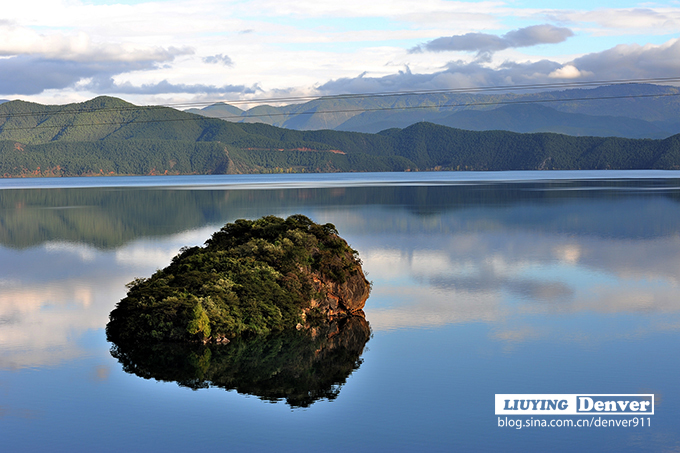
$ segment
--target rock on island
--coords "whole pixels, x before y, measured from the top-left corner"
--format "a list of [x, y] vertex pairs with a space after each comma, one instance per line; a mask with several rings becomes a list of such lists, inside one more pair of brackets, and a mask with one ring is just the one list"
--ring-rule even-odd
[[308, 329], [338, 318], [364, 315], [362, 310], [372, 288], [364, 275], [358, 255], [339, 235], [333, 223], [319, 224], [300, 214], [285, 219], [269, 216], [254, 220], [238, 220], [221, 228], [201, 247], [183, 248], [167, 268], [158, 271], [149, 278], [139, 278], [128, 284], [129, 291], [110, 314], [110, 320], [106, 328], [108, 340], [117, 343], [182, 342], [225, 343], [236, 337], [247, 337], [291, 329]]

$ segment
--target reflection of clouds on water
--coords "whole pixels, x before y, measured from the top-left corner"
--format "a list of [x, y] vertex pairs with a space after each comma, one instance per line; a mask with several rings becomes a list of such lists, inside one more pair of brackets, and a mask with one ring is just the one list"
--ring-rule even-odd
[[125, 247], [115, 253], [116, 262], [122, 265], [138, 265], [142, 264], [147, 265], [157, 265], [160, 263], [169, 263], [171, 260], [177, 253], [177, 249], [161, 249], [157, 247], [148, 245], [141, 245], [137, 247]]
[[620, 287], [602, 286], [591, 288], [591, 296], [576, 301], [573, 305], [573, 311], [583, 311], [587, 310], [599, 313], [633, 312], [642, 313], [670, 313], [680, 311], [680, 304], [678, 288], [662, 285], [658, 287], [649, 287], [643, 283], [639, 286], [634, 282], [622, 282]]
[[91, 371], [90, 376], [90, 380], [96, 382], [100, 382], [108, 380], [111, 372], [111, 368], [106, 365], [96, 365]]
[[44, 415], [44, 411], [38, 411], [29, 409], [21, 408], [17, 408], [5, 406], [0, 406], [0, 420], [10, 418], [16, 418], [27, 419], [31, 420], [40, 418]]
[[[651, 314], [680, 312], [677, 288], [680, 277], [680, 241], [675, 236], [641, 240], [581, 237], [553, 234], [495, 230], [491, 232], [468, 232], [403, 236], [393, 235], [356, 234], [348, 237], [359, 251], [375, 288], [366, 308], [367, 316], [375, 331], [411, 328], [434, 328], [450, 324], [482, 322], [491, 325], [493, 338], [509, 344], [558, 334], [545, 327], [527, 325], [523, 317], [578, 313], [614, 314], [631, 313]], [[181, 246], [202, 244], [218, 227], [205, 227], [161, 239], [138, 240], [112, 251], [102, 251], [85, 246], [67, 243], [52, 243], [23, 252], [0, 248], [0, 367], [9, 368], [50, 365], [82, 355], [84, 351], [77, 343], [78, 336], [87, 330], [104, 328], [113, 305], [126, 293], [124, 285], [135, 277], [146, 276], [168, 264]], [[664, 329], [677, 329], [680, 324], [667, 319]], [[585, 342], [588, 336], [571, 334]], [[640, 331], [653, 332], [651, 326]]]
[[[119, 277], [94, 278], [90, 281], [85, 274], [82, 278], [77, 278], [48, 283], [34, 287], [21, 285], [5, 287], [0, 295], [0, 319], [8, 321], [0, 324], [0, 368], [19, 368], [28, 366], [51, 365], [80, 356], [83, 352], [73, 339], [86, 330], [101, 328], [108, 316], [109, 306], [107, 294], [121, 294], [120, 290], [116, 291], [116, 287], [124, 285], [124, 281]], [[110, 291], [101, 292], [102, 288]]]
[[577, 264], [582, 254], [581, 247], [577, 244], [572, 244], [568, 243], [553, 248], [553, 253], [558, 260], [563, 262], [567, 264]]
[[430, 277], [417, 275], [431, 286], [446, 291], [454, 289], [463, 290], [470, 292], [506, 291], [527, 300], [543, 302], [555, 302], [569, 300], [573, 294], [573, 289], [563, 282], [555, 281], [545, 281], [529, 278], [520, 278], [510, 275], [498, 274], [488, 267], [482, 266], [476, 275], [450, 276], [435, 275]]
[[192, 245], [201, 245], [221, 226], [212, 226], [184, 232], [174, 235], [168, 240], [151, 242], [137, 241], [120, 248], [116, 250], [115, 254], [116, 262], [122, 265], [164, 267], [169, 264], [172, 258], [177, 254], [180, 247]]
[[203, 243], [216, 228], [204, 228], [183, 233], [160, 240], [139, 240], [113, 251], [101, 251], [86, 245], [55, 242], [21, 252], [0, 248], [0, 271], [3, 276], [0, 280], [0, 368], [19, 368], [33, 366], [49, 366], [81, 356], [85, 351], [77, 342], [79, 336], [89, 330], [103, 329], [108, 321], [108, 315], [115, 305], [126, 293], [125, 285], [136, 277], [149, 275], [157, 269], [166, 266], [181, 246]]
[[[451, 323], [483, 322], [493, 323], [509, 313], [501, 306], [499, 298], [492, 292], [484, 294], [475, 294], [462, 291], [448, 291], [444, 293], [436, 290], [415, 286], [398, 286], [382, 291], [375, 285], [372, 295], [367, 304], [365, 311], [374, 331], [391, 330], [422, 327], [426, 328], [439, 327]], [[388, 299], [395, 304], [390, 307], [370, 308], [371, 298]]]
[[[370, 280], [375, 283], [366, 307], [367, 318], [375, 331], [414, 328], [435, 328], [451, 324], [486, 323], [492, 337], [507, 344], [549, 337], [587, 343], [592, 332], [562, 330], [572, 317], [596, 315], [611, 321], [617, 315], [639, 315], [635, 334], [644, 335], [660, 330], [680, 330], [680, 300], [677, 296], [680, 283], [680, 237], [677, 233], [676, 204], [666, 200], [646, 201], [549, 203], [545, 205], [480, 205], [430, 211], [419, 205], [420, 214], [401, 206], [297, 206], [290, 208], [265, 206], [253, 216], [257, 205], [230, 212], [229, 216], [250, 218], [271, 213], [285, 215], [301, 212], [321, 223], [332, 222], [352, 246], [359, 251]], [[42, 366], [84, 354], [77, 341], [84, 332], [104, 328], [111, 308], [125, 295], [125, 284], [137, 277], [148, 276], [167, 265], [181, 246], [201, 245], [222, 223], [163, 237], [140, 238], [117, 248], [103, 250], [61, 239], [23, 250], [0, 248], [0, 367]], [[581, 323], [579, 329], [593, 328], [594, 323]], [[641, 209], [650, 215], [630, 216]]]
[[546, 334], [545, 329], [539, 329], [534, 327], [522, 326], [512, 329], [500, 330], [492, 333], [491, 337], [505, 342], [516, 343], [543, 337]]
[[584, 254], [581, 261], [583, 265], [597, 269], [602, 269], [615, 274], [622, 279], [643, 279], [654, 280], [661, 279], [669, 282], [680, 283], [680, 237], [672, 236], [672, 237], [649, 240], [615, 240], [609, 241], [610, 247], [597, 247], [597, 243], [591, 239], [583, 241]]
[[82, 261], [86, 262], [94, 260], [97, 251], [91, 247], [86, 245], [64, 242], [46, 242], [43, 246], [47, 252], [58, 253], [71, 253], [77, 255]]
[[[434, 234], [424, 238], [374, 237], [362, 252], [362, 258], [374, 285], [373, 298], [378, 306], [372, 310], [370, 299], [365, 310], [375, 330], [441, 326], [454, 323], [482, 322], [493, 324], [495, 339], [514, 342], [550, 334], [543, 329], [526, 326], [512, 326], [511, 319], [533, 315], [546, 316], [570, 314], [643, 314], [656, 315], [680, 313], [678, 286], [680, 279], [680, 239], [674, 236], [640, 240], [573, 236], [515, 231], [505, 233], [493, 232]], [[411, 247], [416, 241], [420, 248]]]

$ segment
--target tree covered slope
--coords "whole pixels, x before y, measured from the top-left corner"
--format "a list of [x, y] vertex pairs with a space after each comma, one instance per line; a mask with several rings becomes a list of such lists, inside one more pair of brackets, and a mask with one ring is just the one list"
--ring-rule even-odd
[[661, 140], [608, 137], [579, 137], [549, 133], [522, 134], [504, 131], [469, 131], [423, 122], [401, 129], [389, 129], [376, 134], [327, 130], [302, 131], [280, 128], [260, 123], [231, 123], [162, 107], [138, 107], [115, 98], [101, 97], [84, 103], [61, 106], [45, 106], [18, 101], [0, 104], [0, 174], [6, 177], [23, 176], [51, 176], [201, 174], [292, 172], [468, 170], [599, 169], [680, 169], [680, 142], [677, 135]]

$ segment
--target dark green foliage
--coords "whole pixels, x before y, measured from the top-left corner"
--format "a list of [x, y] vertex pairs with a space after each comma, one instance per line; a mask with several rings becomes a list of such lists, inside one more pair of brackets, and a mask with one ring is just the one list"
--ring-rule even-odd
[[292, 407], [307, 407], [320, 399], [332, 400], [337, 397], [341, 386], [350, 374], [360, 366], [363, 349], [370, 336], [370, 327], [362, 317], [351, 317], [319, 326], [314, 334], [308, 330], [290, 330], [249, 338], [236, 338], [227, 345], [179, 343], [165, 343], [113, 344], [111, 354], [120, 361], [125, 371], [147, 379], [151, 378], [164, 381], [175, 381], [181, 386], [197, 389], [211, 387], [218, 387], [254, 395], [266, 401], [278, 401], [284, 399]]
[[107, 334], [112, 341], [205, 341], [210, 338], [231, 338], [241, 335], [263, 334], [294, 327], [302, 320], [302, 310], [308, 307], [312, 298], [320, 298], [313, 286], [313, 276], [342, 284], [349, 275], [359, 271], [360, 263], [355, 252], [340, 238], [333, 224], [320, 225], [301, 215], [294, 215], [285, 219], [269, 216], [254, 221], [242, 219], [226, 225], [206, 242], [206, 246], [182, 249], [169, 266], [147, 279], [137, 279], [130, 284], [127, 297], [119, 302], [110, 315]]
[[23, 176], [70, 176], [314, 172], [449, 170], [622, 169], [674, 169], [680, 167], [680, 141], [674, 136], [664, 140], [642, 140], [611, 137], [577, 137], [548, 133], [524, 134], [501, 131], [468, 131], [427, 123], [418, 123], [403, 129], [390, 129], [377, 134], [368, 134], [327, 130], [301, 131], [279, 128], [264, 124], [232, 123], [160, 107], [137, 107], [114, 98], [101, 97], [85, 103], [66, 106], [44, 106], [17, 101], [0, 104], [0, 112], [9, 115], [0, 122], [0, 174], [6, 177]]
[[419, 123], [402, 130], [388, 130], [380, 134], [394, 139], [397, 153], [413, 162], [421, 170], [525, 170], [624, 169], [670, 169], [679, 164], [672, 156], [680, 156], [680, 142], [674, 137], [663, 140], [639, 140], [610, 137], [574, 137], [550, 133], [522, 134], [500, 131], [465, 131], [427, 123]]
[[151, 140], [109, 140], [89, 142], [69, 142], [59, 141], [38, 145], [22, 145], [11, 142], [0, 142], [0, 175], [9, 176], [72, 176], [117, 175], [196, 174], [210, 174], [228, 167], [228, 157], [225, 153], [225, 147], [218, 143]]

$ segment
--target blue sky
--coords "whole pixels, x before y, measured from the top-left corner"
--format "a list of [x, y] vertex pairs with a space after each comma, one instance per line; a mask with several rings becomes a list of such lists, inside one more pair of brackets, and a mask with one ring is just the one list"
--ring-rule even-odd
[[207, 103], [212, 101], [381, 91], [438, 89], [551, 82], [673, 77], [680, 74], [680, 2], [592, 1], [533, 1], [374, 0], [370, 2], [355, 0], [163, 0], [24, 0], [3, 8], [0, 33], [0, 97], [58, 104], [85, 100], [98, 95], [112, 95], [140, 104]]

